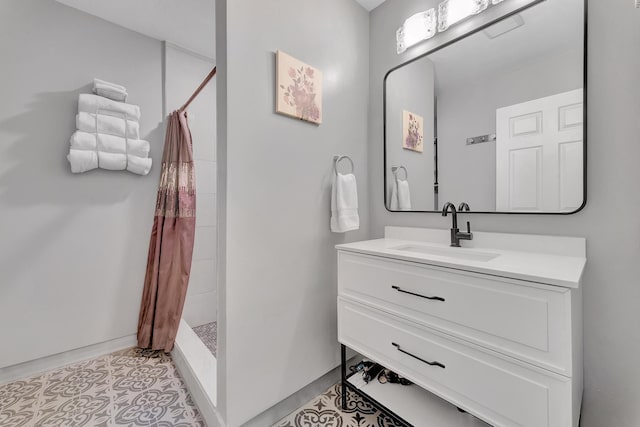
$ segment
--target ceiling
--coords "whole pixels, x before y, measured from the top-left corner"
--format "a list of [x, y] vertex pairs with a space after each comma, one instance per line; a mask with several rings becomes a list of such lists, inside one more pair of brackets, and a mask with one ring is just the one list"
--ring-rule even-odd
[[170, 42], [211, 58], [215, 58], [215, 0], [108, 0], [98, 1], [76, 0], [56, 0], [61, 3], [156, 39]]
[[374, 9], [385, 1], [386, 0], [356, 0], [356, 1], [369, 11], [370, 11]]

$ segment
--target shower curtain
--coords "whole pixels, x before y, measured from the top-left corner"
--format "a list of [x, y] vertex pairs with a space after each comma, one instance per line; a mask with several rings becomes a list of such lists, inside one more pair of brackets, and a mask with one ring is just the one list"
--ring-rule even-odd
[[191, 133], [187, 123], [187, 112], [181, 109], [171, 113], [167, 129], [163, 155], [161, 176], [149, 249], [144, 287], [140, 311], [137, 336], [139, 347], [168, 352], [172, 350], [182, 315], [190, 273], [195, 232], [195, 211], [196, 201], [194, 168]]

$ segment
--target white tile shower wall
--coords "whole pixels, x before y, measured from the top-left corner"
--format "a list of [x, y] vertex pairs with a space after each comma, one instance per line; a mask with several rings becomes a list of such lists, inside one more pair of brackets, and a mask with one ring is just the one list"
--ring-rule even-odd
[[[197, 194], [215, 194], [216, 188], [216, 163], [213, 161], [197, 159], [195, 160], [197, 189]], [[194, 133], [194, 147], [197, 145], [202, 145], [205, 141], [201, 140], [197, 140]]]
[[196, 227], [216, 227], [216, 194], [207, 194], [197, 193], [196, 216]]
[[216, 231], [216, 227], [210, 227], [200, 226], [196, 228], [195, 243], [193, 253], [193, 261], [215, 261], [216, 257], [216, 247], [215, 243]]
[[[217, 316], [216, 245], [216, 150], [215, 87], [215, 77], [190, 106], [188, 112], [190, 128], [192, 133], [196, 175], [196, 232], [190, 282], [183, 317], [191, 327], [215, 321]], [[165, 79], [166, 111], [170, 112], [180, 107], [198, 86], [214, 65], [213, 60], [190, 52], [169, 43], [165, 43], [165, 64], [166, 70]]]
[[215, 264], [211, 262], [211, 260], [206, 259], [204, 260], [194, 260], [192, 263], [191, 273], [189, 290], [194, 295], [203, 294], [201, 293], [211, 292], [209, 281], [211, 277], [215, 277], [216, 271]]

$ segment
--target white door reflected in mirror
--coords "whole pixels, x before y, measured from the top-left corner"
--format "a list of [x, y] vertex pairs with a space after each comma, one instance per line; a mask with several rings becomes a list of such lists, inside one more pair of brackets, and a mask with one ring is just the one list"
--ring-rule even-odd
[[568, 92], [542, 98], [498, 109], [496, 115], [497, 119], [496, 164], [497, 168], [496, 181], [496, 210], [507, 212], [572, 212], [581, 207], [583, 196], [583, 89]]

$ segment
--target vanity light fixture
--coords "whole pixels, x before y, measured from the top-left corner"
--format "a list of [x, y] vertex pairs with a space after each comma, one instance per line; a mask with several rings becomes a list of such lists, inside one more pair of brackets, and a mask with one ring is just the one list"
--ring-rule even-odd
[[487, 9], [490, 0], [446, 0], [438, 5], [438, 31], [442, 32], [446, 30], [451, 26], [471, 16], [479, 13]]
[[434, 8], [415, 14], [408, 18], [400, 28], [396, 31], [397, 45], [397, 53], [400, 54], [407, 50], [410, 47], [422, 41], [432, 38], [436, 33], [436, 14]]
[[445, 0], [439, 4], [437, 15], [435, 9], [431, 9], [417, 13], [406, 19], [402, 26], [396, 31], [397, 53], [400, 54], [404, 52], [409, 48], [425, 40], [432, 38], [436, 33], [445, 31], [451, 26], [473, 15], [479, 14], [488, 8], [489, 4], [496, 5], [505, 0]]

